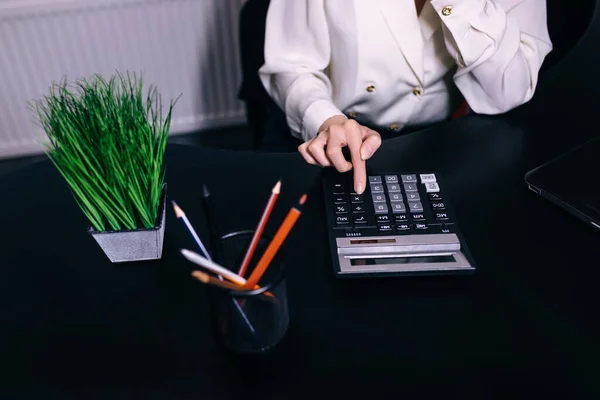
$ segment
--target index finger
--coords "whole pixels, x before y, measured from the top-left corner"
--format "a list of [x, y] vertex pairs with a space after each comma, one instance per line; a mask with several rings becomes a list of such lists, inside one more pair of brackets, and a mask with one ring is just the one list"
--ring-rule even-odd
[[364, 192], [366, 185], [366, 163], [362, 158], [360, 152], [362, 144], [362, 137], [360, 129], [357, 122], [353, 120], [349, 120], [344, 124], [347, 132], [346, 139], [348, 148], [350, 152], [352, 165], [353, 165], [354, 185], [354, 189], [357, 194], [361, 194]]

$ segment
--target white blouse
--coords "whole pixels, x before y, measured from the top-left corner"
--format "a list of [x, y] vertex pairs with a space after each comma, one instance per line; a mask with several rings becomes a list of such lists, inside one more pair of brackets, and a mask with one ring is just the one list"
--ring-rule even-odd
[[284, 112], [293, 135], [304, 140], [314, 137], [322, 123], [331, 116], [344, 114], [364, 124], [399, 131], [403, 128], [445, 120], [456, 110], [464, 98], [475, 113], [496, 114], [505, 112], [528, 101], [534, 94], [541, 65], [552, 47], [547, 28], [545, 0], [428, 0], [418, 17], [414, 0], [271, 0], [266, 22], [265, 61], [259, 72], [264, 88]]

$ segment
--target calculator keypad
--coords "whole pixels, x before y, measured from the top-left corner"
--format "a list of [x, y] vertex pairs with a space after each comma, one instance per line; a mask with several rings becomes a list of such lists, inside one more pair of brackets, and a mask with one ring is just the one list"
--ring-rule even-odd
[[335, 227], [341, 230], [339, 234], [359, 234], [363, 236], [386, 234], [411, 234], [454, 233], [454, 223], [445, 203], [442, 190], [434, 173], [426, 173], [414, 174], [385, 174], [368, 176], [369, 185], [366, 191], [360, 195], [352, 191], [352, 179], [333, 184], [332, 193], [335, 222]]

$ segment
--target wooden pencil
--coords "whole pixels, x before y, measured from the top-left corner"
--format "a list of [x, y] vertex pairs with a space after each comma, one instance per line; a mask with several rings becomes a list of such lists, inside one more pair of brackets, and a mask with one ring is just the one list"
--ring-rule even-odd
[[247, 281], [235, 273], [220, 265], [211, 260], [200, 255], [190, 250], [182, 249], [181, 252], [183, 256], [191, 262], [204, 268], [240, 286], [246, 285]]
[[297, 205], [291, 208], [282, 224], [280, 226], [277, 232], [254, 269], [244, 286], [246, 288], [251, 288], [255, 286], [265, 272], [281, 246], [295, 224], [301, 213], [302, 208], [308, 196], [305, 193], [300, 199]]
[[239, 270], [237, 274], [243, 277], [247, 269], [249, 263], [253, 255], [259, 240], [263, 232], [265, 227], [273, 208], [276, 201], [279, 195], [281, 187], [281, 181], [279, 180], [272, 189], [270, 197], [264, 210], [255, 232], [246, 253]]
[[[206, 273], [199, 271], [193, 271], [192, 274], [193, 277], [206, 284], [216, 286], [228, 290], [230, 290], [241, 293], [248, 291], [242, 287], [226, 281], [220, 280]], [[268, 301], [274, 304], [278, 304], [279, 300], [268, 292], [265, 292], [256, 297], [262, 300]], [[243, 313], [242, 304], [246, 302], [244, 297], [240, 299], [231, 299], [235, 301], [239, 311]], [[237, 301], [242, 302], [238, 305]]]
[[243, 287], [226, 281], [220, 280], [205, 273], [201, 271], [193, 271], [191, 275], [204, 283], [209, 284], [220, 287], [226, 289], [240, 291], [247, 291]]
[[183, 220], [184, 224], [185, 224], [187, 229], [192, 236], [195, 242], [201, 251], [207, 259], [211, 260], [210, 255], [191, 224], [183, 210], [179, 207], [175, 201], [171, 201], [177, 218]]
[[[244, 287], [247, 282], [245, 279], [224, 267], [190, 250], [182, 249], [181, 252], [183, 256], [191, 262], [204, 268], [212, 272], [220, 277], [222, 277], [247, 290], [249, 290]], [[254, 285], [249, 288], [258, 289], [262, 288], [258, 285]], [[273, 296], [273, 294], [267, 291], [264, 295]]]

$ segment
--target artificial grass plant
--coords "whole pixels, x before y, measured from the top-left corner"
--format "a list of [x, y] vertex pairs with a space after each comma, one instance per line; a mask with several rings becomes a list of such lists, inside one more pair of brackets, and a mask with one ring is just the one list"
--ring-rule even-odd
[[166, 116], [162, 116], [162, 100], [155, 85], [150, 85], [146, 96], [142, 78], [135, 75], [117, 73], [108, 79], [96, 74], [90, 79], [81, 78], [70, 85], [66, 79], [51, 86], [48, 94], [32, 103], [38, 119], [47, 136], [42, 142], [45, 152], [67, 182], [79, 206], [87, 217], [95, 231], [115, 231], [153, 228], [156, 224], [165, 176], [164, 156], [174, 102], [171, 103]]

